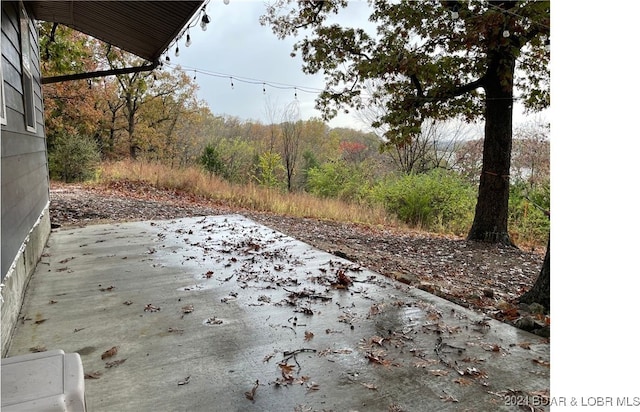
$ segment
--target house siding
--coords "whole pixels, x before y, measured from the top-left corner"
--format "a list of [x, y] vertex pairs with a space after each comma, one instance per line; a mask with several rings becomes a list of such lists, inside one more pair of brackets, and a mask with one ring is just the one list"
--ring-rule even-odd
[[42, 89], [40, 83], [40, 70], [38, 46], [35, 25], [30, 24], [31, 70], [34, 80], [34, 97], [36, 109], [36, 133], [27, 131], [24, 118], [24, 105], [21, 69], [21, 60], [19, 28], [19, 3], [2, 1], [2, 67], [5, 86], [5, 98], [7, 125], [3, 125], [0, 145], [1, 161], [1, 231], [2, 255], [1, 272], [4, 279], [19, 250], [36, 221], [48, 203], [48, 170], [43, 119]]
[[28, 131], [25, 119], [25, 105], [22, 69], [22, 58], [20, 24], [21, 2], [2, 1], [1, 29], [2, 75], [4, 84], [6, 123], [2, 125], [0, 138], [1, 216], [1, 253], [2, 295], [2, 354], [6, 353], [9, 338], [19, 312], [25, 288], [48, 238], [50, 227], [48, 210], [49, 200], [49, 185], [43, 113], [43, 106], [38, 41], [37, 31], [33, 19], [29, 19], [29, 64], [33, 82], [33, 100], [35, 104], [35, 129]]

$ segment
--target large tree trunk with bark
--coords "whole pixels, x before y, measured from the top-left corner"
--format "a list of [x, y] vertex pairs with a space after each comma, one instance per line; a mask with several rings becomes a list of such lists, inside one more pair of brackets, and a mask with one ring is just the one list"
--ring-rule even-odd
[[538, 277], [538, 278], [532, 288], [520, 297], [519, 301], [523, 303], [538, 303], [544, 306], [548, 310], [550, 310], [550, 240], [549, 240], [545, 257], [542, 268]]
[[474, 240], [513, 245], [507, 230], [509, 193], [509, 177], [511, 158], [512, 140], [513, 92], [513, 78], [515, 66], [515, 57], [508, 51], [495, 51], [490, 59], [489, 66], [483, 84], [486, 98], [485, 119], [485, 131], [483, 153], [483, 163], [474, 220], [468, 236], [468, 240]]

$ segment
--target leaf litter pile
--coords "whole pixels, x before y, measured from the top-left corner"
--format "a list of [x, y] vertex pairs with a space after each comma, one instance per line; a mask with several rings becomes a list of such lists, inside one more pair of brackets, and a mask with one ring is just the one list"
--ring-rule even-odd
[[[308, 393], [323, 391], [322, 376], [313, 376], [306, 364], [313, 358], [335, 363], [365, 361], [365, 366], [384, 369], [407, 368], [422, 370], [433, 379], [447, 380], [456, 388], [476, 386], [498, 399], [507, 397], [516, 391], [530, 393], [518, 388], [493, 388], [491, 368], [487, 365], [496, 357], [509, 356], [512, 351], [527, 350], [541, 342], [505, 345], [488, 337], [491, 317], [510, 323], [520, 318], [524, 309], [515, 305], [515, 298], [532, 284], [538, 273], [542, 259], [542, 253], [532, 253], [419, 234], [255, 213], [241, 212], [258, 222], [341, 257], [327, 260], [313, 270], [305, 270], [304, 257], [292, 253], [285, 247], [274, 247], [259, 233], [249, 233], [240, 240], [221, 241], [217, 243], [196, 242], [191, 245], [218, 256], [217, 262], [226, 270], [209, 269], [199, 275], [199, 281], [238, 285], [239, 289], [221, 299], [220, 304], [239, 304], [280, 307], [291, 315], [284, 321], [267, 322], [269, 327], [281, 333], [290, 333], [293, 338], [285, 349], [279, 347], [264, 355], [262, 363], [273, 365], [271, 377], [259, 376], [242, 390], [247, 401], [254, 402], [259, 399], [263, 386], [274, 388], [301, 387]], [[53, 223], [64, 224], [86, 224], [89, 216], [96, 216], [100, 222], [152, 219], [165, 219], [206, 214], [212, 215], [230, 212], [201, 202], [150, 189], [133, 192], [137, 185], [106, 188], [59, 185], [52, 190], [51, 214]], [[453, 310], [444, 313], [431, 304], [418, 299], [397, 299], [392, 289], [405, 289], [414, 286], [485, 314], [472, 319], [464, 313]], [[339, 377], [368, 391], [377, 391], [389, 384], [361, 371]], [[366, 333], [355, 346], [337, 346], [340, 339], [365, 324], [375, 324], [376, 333]], [[337, 312], [333, 327], [320, 330], [313, 329], [315, 317]], [[550, 366], [532, 356], [529, 373], [544, 376]], [[366, 274], [363, 266], [400, 281], [392, 286]], [[459, 396], [453, 391], [442, 391], [441, 402], [457, 403]], [[383, 299], [378, 296], [369, 296], [370, 285], [390, 289]], [[372, 301], [365, 309], [350, 302], [349, 296]], [[211, 315], [204, 324], [223, 326], [223, 320]], [[549, 317], [540, 312], [534, 321], [544, 326], [549, 323]], [[103, 352], [103, 360], [116, 355], [118, 350], [115, 346]], [[193, 304], [182, 306], [182, 316], [194, 312]], [[105, 369], [117, 366], [127, 359], [106, 362]], [[160, 311], [159, 307], [149, 303], [143, 309], [147, 312]], [[388, 410], [402, 410], [401, 406], [390, 402]], [[186, 385], [191, 380], [187, 377], [179, 381], [178, 385]], [[96, 380], [101, 372], [96, 372], [87, 377]], [[298, 404], [298, 410], [313, 410]], [[391, 321], [402, 317], [402, 322]]]

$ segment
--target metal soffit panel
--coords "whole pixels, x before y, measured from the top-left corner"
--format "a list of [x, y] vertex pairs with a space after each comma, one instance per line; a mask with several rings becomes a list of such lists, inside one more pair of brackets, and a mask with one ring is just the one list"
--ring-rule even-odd
[[137, 55], [149, 61], [157, 60], [200, 8], [205, 1], [168, 1], [29, 1], [25, 3], [31, 10], [36, 20], [60, 23]]

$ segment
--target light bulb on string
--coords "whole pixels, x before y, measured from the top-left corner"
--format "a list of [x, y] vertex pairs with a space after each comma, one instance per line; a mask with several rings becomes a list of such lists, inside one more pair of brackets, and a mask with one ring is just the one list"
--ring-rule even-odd
[[180, 53], [179, 48], [177, 45], [175, 51], [175, 56], [178, 57], [179, 57]]
[[265, 83], [263, 83], [263, 95], [266, 94], [266, 90]]
[[231, 85], [232, 91], [234, 88], [233, 77], [230, 77]]
[[298, 88], [294, 87], [294, 99], [297, 100], [297, 89]]
[[226, 6], [227, 5], [230, 3], [230, 0], [223, 0], [223, 2]]
[[197, 70], [194, 70], [194, 73], [193, 80], [196, 80], [197, 76]]
[[210, 22], [210, 19], [208, 15], [207, 15], [204, 6], [202, 10], [203, 14], [201, 21], [200, 26], [203, 31], [206, 31], [207, 29], [207, 24], [211, 23]]
[[192, 44], [191, 38], [189, 33], [187, 33], [186, 38], [185, 46], [188, 47]]
[[170, 62], [170, 57], [167, 55], [165, 58], [166, 62]]

